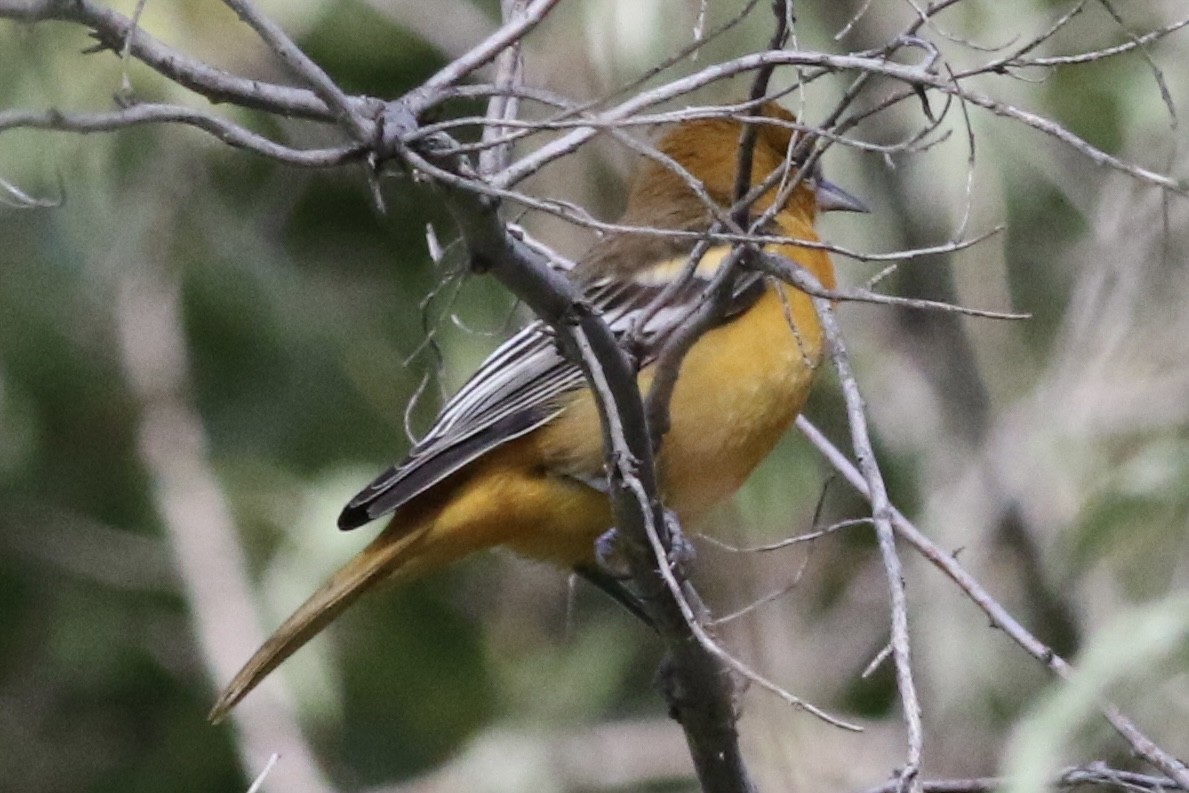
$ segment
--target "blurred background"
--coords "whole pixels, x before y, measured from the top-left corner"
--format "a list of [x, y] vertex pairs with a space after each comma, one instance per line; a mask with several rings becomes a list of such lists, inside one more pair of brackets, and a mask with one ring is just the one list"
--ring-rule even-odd
[[[344, 501], [402, 454], [442, 401], [525, 314], [492, 282], [459, 276], [466, 263], [453, 247], [436, 264], [427, 253], [427, 225], [447, 244], [454, 232], [430, 190], [402, 178], [383, 181], [386, 212], [377, 212], [362, 168], [302, 172], [231, 150], [190, 128], [145, 128], [88, 136], [17, 130], [0, 135], [0, 178], [47, 206], [0, 205], [0, 776], [6, 789], [26, 791], [242, 791], [278, 751], [268, 790], [694, 790], [683, 741], [652, 686], [659, 644], [608, 600], [555, 570], [497, 553], [481, 556], [425, 581], [368, 597], [243, 704], [236, 725], [209, 726], [204, 718], [217, 690], [262, 638], [371, 532], [338, 533], [333, 522]], [[1036, 748], [1043, 768], [1098, 759], [1127, 765], [1129, 751], [1085, 705], [1107, 690], [1172, 754], [1189, 755], [1189, 288], [1187, 203], [1104, 168], [1033, 130], [969, 107], [974, 154], [958, 107], [950, 110], [945, 141], [920, 154], [885, 157], [833, 148], [824, 161], [830, 178], [868, 200], [872, 215], [826, 218], [828, 239], [851, 250], [886, 254], [1007, 227], [968, 251], [914, 258], [881, 281], [891, 292], [1033, 315], [1010, 324], [852, 304], [840, 308], [894, 501], [1053, 648], [1087, 665], [1079, 695], [1065, 695], [938, 573], [905, 550], [916, 666], [926, 725], [925, 776], [981, 776], [1015, 768]], [[741, 692], [743, 742], [763, 790], [852, 791], [883, 782], [904, 757], [891, 665], [860, 675], [888, 640], [886, 584], [870, 530], [861, 526], [776, 552], [743, 552], [700, 540], [696, 577], [714, 612], [727, 616], [775, 591], [785, 594], [720, 624], [721, 639], [752, 666], [804, 698], [867, 728], [860, 736], [825, 725], [753, 688]], [[1181, 111], [1189, 104], [1189, 34], [1181, 32], [1109, 61], [971, 80], [969, 87], [1051, 118], [1109, 153], [1185, 179], [1185, 136], [1161, 92]], [[410, 89], [496, 26], [498, 3], [461, 0], [293, 0], [260, 4], [347, 90], [390, 99]], [[563, 2], [526, 44], [527, 82], [579, 99], [601, 97], [692, 41], [701, 3]], [[108, 109], [126, 81], [138, 99], [206, 104], [112, 54], [82, 55], [90, 39], [70, 24], [0, 25], [0, 108]], [[729, 506], [700, 529], [740, 549], [811, 531], [819, 500], [822, 524], [863, 515], [863, 505], [794, 431]], [[284, 81], [277, 63], [220, 2], [150, 2], [142, 21], [157, 38], [239, 74]], [[1027, 42], [1072, 6], [1041, 0], [958, 3], [922, 31], [957, 70], [994, 58], [984, 48]], [[602, 139], [532, 179], [531, 192], [579, 202], [608, 220], [620, 210], [630, 153]], [[797, 3], [797, 45], [842, 53], [879, 46], [910, 22], [912, 4], [877, 0], [839, 40], [859, 2]], [[1067, 54], [1120, 44], [1184, 16], [1182, 2], [1091, 3], [1037, 55]], [[748, 21], [666, 74], [673, 77], [763, 45], [771, 33], [764, 3]], [[217, 112], [297, 146], [333, 143], [327, 130], [220, 107]], [[925, 119], [916, 101], [874, 116], [855, 136], [884, 144], [908, 138]], [[824, 374], [807, 413], [843, 446], [847, 433], [832, 375]], [[784, 103], [809, 121], [825, 117], [846, 85], [840, 78], [791, 95]], [[590, 233], [532, 214], [521, 222], [569, 256], [589, 245]], [[887, 264], [836, 257], [844, 283], [860, 286]], [[742, 79], [697, 96], [698, 101], [734, 99], [748, 90]], [[738, 3], [705, 3], [707, 30], [736, 13]], [[873, 105], [896, 86], [876, 82], [859, 104]]]

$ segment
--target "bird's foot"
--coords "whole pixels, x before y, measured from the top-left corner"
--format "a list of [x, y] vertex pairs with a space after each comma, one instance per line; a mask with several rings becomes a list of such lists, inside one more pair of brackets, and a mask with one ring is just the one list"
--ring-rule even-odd
[[689, 573], [697, 556], [696, 548], [692, 542], [685, 536], [675, 515], [671, 510], [665, 510], [665, 519], [669, 537], [669, 548], [667, 559], [671, 569], [682, 579], [688, 578]]
[[[595, 542], [595, 558], [600, 568], [609, 576], [623, 580], [631, 577], [630, 563], [621, 546], [621, 539], [617, 529], [612, 528], [600, 535]], [[666, 509], [665, 518], [669, 542], [667, 557], [669, 568], [682, 578], [687, 577], [697, 555], [695, 546], [684, 534], [674, 513]]]
[[605, 574], [617, 580], [626, 580], [631, 578], [631, 572], [629, 559], [622, 549], [621, 541], [617, 529], [611, 528], [598, 537], [595, 542], [595, 557], [598, 565]]

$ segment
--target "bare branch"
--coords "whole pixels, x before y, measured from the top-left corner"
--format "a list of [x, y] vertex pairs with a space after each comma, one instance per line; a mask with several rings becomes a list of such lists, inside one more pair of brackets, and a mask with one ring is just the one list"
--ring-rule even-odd
[[[908, 611], [903, 570], [895, 545], [891, 522], [892, 510], [880, 468], [874, 453], [867, 427], [865, 405], [849, 362], [849, 357], [829, 299], [813, 296], [812, 300], [829, 346], [832, 360], [844, 398], [854, 452], [867, 489], [873, 520], [888, 581], [892, 625], [891, 630], [897, 680], [908, 736], [908, 753], [907, 764], [898, 775], [902, 791], [908, 789], [919, 791], [919, 774], [923, 741], [922, 716], [912, 671], [908, 621]], [[803, 269], [804, 280], [814, 282], [813, 276]]]
[[1088, 52], [1079, 52], [1075, 55], [1055, 55], [1037, 58], [1014, 57], [1005, 62], [1005, 65], [1017, 65], [1017, 67], [1062, 67], [1084, 63], [1092, 63], [1121, 55], [1161, 39], [1189, 24], [1189, 16], [1155, 30], [1134, 37], [1126, 42], [1100, 50], [1095, 50]]
[[[757, 672], [720, 646], [705, 629], [704, 607], [694, 591], [688, 585], [679, 582], [670, 564], [662, 564], [659, 572], [674, 601], [679, 608], [684, 623], [689, 629], [698, 646], [741, 676], [773, 694], [792, 707], [805, 711], [831, 725], [854, 732], [862, 732], [861, 727], [831, 714], [788, 691]], [[658, 532], [651, 531], [649, 537], [654, 553], [663, 557], [668, 553]], [[637, 488], [637, 497], [643, 497], [643, 491]], [[629, 483], [635, 488], [637, 483]]]
[[[495, 142], [506, 133], [506, 127], [500, 123], [516, 119], [518, 112], [518, 99], [514, 93], [523, 80], [523, 62], [519, 37], [510, 43], [497, 59], [497, 73], [494, 86], [500, 91], [489, 100], [487, 116], [484, 120], [482, 143], [486, 148], [482, 152], [479, 163], [479, 174], [488, 175], [507, 166], [511, 153], [511, 142]], [[503, 0], [502, 7], [506, 24], [519, 22], [526, 14], [528, 0]]]
[[[1027, 125], [1057, 139], [1097, 163], [1175, 193], [1186, 194], [1186, 187], [1176, 180], [1105, 153], [1053, 121], [960, 86], [962, 79], [985, 71], [979, 69], [944, 78], [925, 68], [894, 63], [884, 58], [795, 51], [775, 50], [757, 53], [726, 61], [640, 94], [594, 117], [596, 125], [576, 130], [504, 169], [490, 181], [493, 187], [508, 188], [552, 160], [571, 152], [595, 134], [597, 126], [623, 121], [640, 110], [736, 74], [781, 65], [876, 74], [898, 80], [916, 88], [933, 88], [947, 94], [960, 95], [966, 102]], [[286, 61], [318, 88], [316, 92], [289, 89], [237, 78], [170, 50], [134, 28], [129, 20], [90, 1], [36, 0], [31, 3], [0, 0], [0, 17], [34, 21], [57, 19], [78, 22], [91, 28], [106, 47], [118, 51], [131, 36], [131, 54], [172, 79], [216, 101], [233, 101], [247, 107], [326, 119], [343, 116], [355, 140], [370, 140], [371, 130], [367, 122], [376, 114], [377, 100], [336, 96], [332, 83], [311, 64], [292, 59]], [[444, 90], [482, 63], [488, 62], [511, 40], [529, 30], [552, 6], [551, 0], [536, 0], [520, 25], [505, 26], [454, 67], [449, 67], [403, 100], [409, 110], [417, 112], [446, 98]], [[229, 0], [240, 13], [256, 21], [267, 40], [285, 59], [292, 56], [282, 32], [264, 25], [246, 2]], [[939, 2], [932, 11], [947, 5]], [[916, 95], [910, 91], [899, 98]]]
[[[467, 0], [434, 0], [434, 14], [427, 14], [422, 0], [364, 0], [369, 8], [386, 18], [398, 27], [413, 33], [450, 60], [465, 54], [475, 42], [485, 37], [491, 29], [491, 20], [480, 8]], [[442, 24], [442, 19], [448, 19], [450, 24]]]
[[[609, 124], [633, 115], [636, 111], [685, 94], [714, 82], [769, 65], [816, 66], [837, 71], [860, 71], [889, 77], [913, 86], [936, 89], [947, 94], [959, 95], [967, 102], [1000, 116], [1021, 122], [1068, 145], [1097, 164], [1109, 167], [1176, 194], [1189, 195], [1189, 189], [1175, 179], [1124, 161], [1097, 148], [1052, 120], [963, 87], [957, 82], [971, 73], [958, 74], [954, 81], [917, 67], [908, 66], [877, 58], [798, 51], [781, 51], [755, 53], [713, 65], [691, 75], [637, 95], [596, 116], [595, 120], [601, 124]], [[492, 186], [508, 187], [522, 180], [552, 160], [574, 151], [596, 133], [598, 125], [577, 130], [542, 147], [493, 177]], [[916, 96], [910, 92], [899, 97]]]
[[1030, 318], [1030, 314], [992, 311], [961, 306], [933, 300], [902, 297], [877, 293], [864, 289], [826, 289], [807, 279], [805, 271], [794, 263], [782, 257], [764, 252], [755, 262], [755, 267], [794, 285], [814, 297], [826, 300], [860, 302], [896, 306], [920, 310], [948, 312], [983, 318], [1003, 320], [1022, 320]]
[[1162, 71], [1154, 61], [1145, 43], [1139, 42], [1139, 38], [1128, 28], [1125, 22], [1110, 0], [1098, 0], [1099, 4], [1103, 7], [1117, 24], [1119, 28], [1125, 32], [1129, 39], [1139, 51], [1147, 65], [1170, 117], [1172, 129], [1177, 127], [1177, 116], [1175, 104], [1166, 80]]
[[417, 113], [435, 103], [441, 95], [440, 89], [452, 86], [495, 58], [506, 48], [519, 41], [541, 22], [559, 0], [531, 0], [520, 13], [515, 14], [499, 29], [467, 53], [457, 58], [426, 81], [416, 92], [427, 100], [425, 105], [414, 104]]
[[733, 553], [764, 553], [784, 549], [805, 543], [811, 542], [838, 531], [860, 525], [871, 525], [871, 518], [857, 518], [838, 521], [828, 526], [771, 543], [755, 546], [741, 547], [730, 544], [709, 535], [697, 535], [703, 540], [715, 546]]
[[[285, 115], [327, 121], [335, 116], [325, 103], [311, 90], [277, 85], [264, 81], [240, 77], [190, 57], [159, 42], [124, 16], [92, 0], [0, 0], [0, 17], [31, 23], [53, 20], [77, 23], [91, 30], [103, 48], [119, 53], [129, 41], [131, 55], [169, 79], [205, 97], [213, 103], [230, 102], [240, 106]], [[361, 114], [376, 106], [376, 100], [354, 98], [349, 101]]]
[[[1048, 783], [1051, 788], [1065, 789], [1089, 785], [1116, 788], [1134, 793], [1162, 793], [1166, 791], [1185, 790], [1184, 786], [1171, 778], [1146, 775], [1108, 767], [1104, 764], [1097, 763], [1088, 766], [1067, 769]], [[929, 780], [923, 781], [921, 786], [924, 793], [989, 793], [1007, 788], [1013, 780], [1007, 777], [982, 777], [984, 778]], [[895, 793], [899, 782], [893, 781], [880, 786], [867, 789], [862, 793]]]
[[[0, 205], [15, 209], [37, 209], [52, 208], [61, 205], [61, 199], [43, 199], [32, 196], [5, 180], [0, 179]], [[0, 113], [0, 120], [4, 115]]]
[[345, 146], [322, 149], [297, 149], [282, 145], [219, 117], [181, 106], [160, 104], [138, 104], [121, 110], [92, 113], [66, 113], [54, 110], [42, 111], [0, 111], [0, 132], [11, 129], [26, 128], [82, 133], [106, 132], [150, 124], [182, 124], [206, 131], [227, 145], [255, 153], [289, 165], [308, 168], [331, 168], [362, 159], [366, 151], [360, 146]]
[[[890, 516], [897, 534], [911, 545], [928, 561], [949, 577], [987, 616], [992, 626], [1001, 630], [1018, 645], [1060, 678], [1067, 680], [1074, 671], [1072, 666], [1025, 628], [970, 574], [956, 560], [953, 555], [939, 548], [901, 513], [893, 507]], [[1189, 766], [1163, 749], [1144, 733], [1111, 702], [1102, 702], [1100, 709], [1106, 719], [1127, 742], [1137, 754], [1173, 779], [1184, 789], [1189, 789]], [[868, 486], [864, 477], [849, 459], [805, 417], [801, 416], [796, 421], [797, 427], [830, 463], [864, 498], [869, 498]]]
[[336, 82], [297, 46], [278, 25], [260, 12], [250, 0], [224, 0], [225, 4], [253, 29], [293, 74], [305, 82], [333, 113], [336, 120], [355, 140], [361, 142], [370, 141], [374, 134], [373, 114], [364, 114], [339, 87]]
[[1189, 25], [1189, 17], [1134, 38], [1129, 41], [1114, 47], [1082, 53], [1060, 56], [1051, 56], [1026, 59], [1018, 58], [1012, 60], [1010, 65], [1051, 67], [1089, 63], [1098, 61], [1124, 54], [1158, 40]]

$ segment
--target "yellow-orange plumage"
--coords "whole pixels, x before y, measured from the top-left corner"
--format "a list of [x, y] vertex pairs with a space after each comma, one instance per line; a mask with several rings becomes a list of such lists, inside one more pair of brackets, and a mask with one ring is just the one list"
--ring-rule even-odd
[[[603, 472], [602, 436], [593, 397], [584, 387], [561, 394], [548, 421], [526, 433], [499, 443], [400, 504], [383, 531], [288, 619], [228, 686], [211, 713], [216, 721], [270, 671], [378, 580], [425, 575], [479, 549], [502, 545], [520, 553], [570, 567], [593, 563], [594, 541], [612, 525], [607, 496], [591, 485]], [[670, 426], [657, 461], [664, 501], [688, 524], [732, 494], [773, 447], [803, 406], [822, 355], [822, 333], [809, 298], [790, 286], [771, 283], [739, 314], [711, 329], [693, 345], [683, 362], [670, 405]], [[652, 235], [620, 234], [600, 241], [578, 265], [574, 277], [592, 284], [604, 278], [656, 289], [676, 278], [684, 268], [693, 242]], [[730, 206], [742, 126], [732, 119], [683, 122], [663, 137], [658, 148], [700, 181], [716, 204]], [[657, 162], [647, 161], [636, 176], [622, 223], [668, 229], [706, 231], [714, 218], [682, 178]], [[774, 216], [772, 232], [810, 242], [817, 240], [813, 227], [817, 209], [816, 181], [806, 178]], [[790, 150], [791, 132], [786, 127], [761, 126], [753, 157], [752, 184], [759, 184], [783, 163]], [[824, 251], [782, 245], [774, 250], [808, 268], [827, 288], [834, 285], [833, 267]], [[729, 254], [729, 246], [710, 247], [697, 268], [705, 280]], [[777, 186], [760, 197], [753, 208], [755, 216], [771, 206], [780, 192]], [[769, 104], [763, 114], [791, 123], [792, 115]], [[650, 364], [638, 376], [645, 394], [654, 376]]]

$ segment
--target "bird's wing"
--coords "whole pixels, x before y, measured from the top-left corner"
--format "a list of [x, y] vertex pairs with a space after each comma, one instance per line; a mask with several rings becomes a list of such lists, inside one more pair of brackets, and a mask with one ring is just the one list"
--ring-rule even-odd
[[[490, 450], [530, 432], [553, 419], [565, 408], [563, 396], [586, 386], [580, 367], [561, 354], [553, 331], [541, 321], [532, 322], [496, 349], [445, 406], [424, 438], [415, 445], [405, 460], [386, 471], [347, 503], [339, 519], [340, 529], [351, 529], [388, 514]], [[658, 307], [652, 305], [668, 283], [656, 274], [659, 267], [680, 268], [685, 260], [674, 260], [635, 277], [597, 280], [587, 286], [586, 298], [602, 315], [617, 340], [633, 334], [632, 351], [640, 368], [654, 360], [666, 338], [702, 299], [710, 278], [699, 270]], [[763, 275], [741, 271], [736, 277], [723, 323], [750, 307], [764, 290]], [[650, 312], [641, 329], [635, 326]]]

